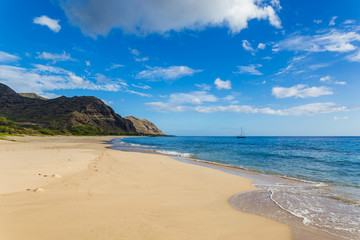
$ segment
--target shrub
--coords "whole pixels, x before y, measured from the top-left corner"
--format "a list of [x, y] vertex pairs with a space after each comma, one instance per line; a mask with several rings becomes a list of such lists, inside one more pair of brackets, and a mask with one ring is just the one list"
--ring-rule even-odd
[[74, 135], [100, 135], [104, 133], [99, 129], [101, 128], [96, 127], [80, 125], [76, 125], [78, 126], [73, 126], [69, 128], [69, 131]]

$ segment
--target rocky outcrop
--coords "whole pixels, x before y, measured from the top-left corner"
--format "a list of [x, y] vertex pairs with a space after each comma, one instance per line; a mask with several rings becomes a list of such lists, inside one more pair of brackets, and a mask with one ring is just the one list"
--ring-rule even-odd
[[81, 125], [91, 126], [100, 128], [101, 130], [115, 132], [137, 132], [133, 124], [130, 120], [122, 118], [120, 115], [116, 114], [112, 108], [108, 106], [99, 99], [95, 97], [90, 97], [86, 96], [82, 97], [76, 97], [68, 98], [63, 96], [58, 98], [45, 100], [38, 98], [34, 98], [24, 97], [14, 91], [7, 86], [0, 83], [0, 115], [17, 122], [27, 122], [38, 123], [50, 127], [62, 129], [66, 129], [72, 126]]
[[127, 116], [129, 117], [125, 117], [125, 119], [130, 120], [134, 126], [137, 132], [145, 134], [160, 135], [164, 135], [161, 130], [156, 127], [155, 124], [154, 124], [148, 120], [144, 119], [140, 119], [132, 116]]

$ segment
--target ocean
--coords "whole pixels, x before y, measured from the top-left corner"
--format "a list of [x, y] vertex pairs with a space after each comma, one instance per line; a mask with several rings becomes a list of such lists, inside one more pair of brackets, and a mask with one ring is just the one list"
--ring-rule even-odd
[[132, 148], [169, 155], [183, 159], [215, 163], [215, 164], [240, 168], [262, 175], [274, 176], [278, 179], [285, 179], [289, 181], [264, 181], [255, 179], [255, 186], [269, 193], [269, 198], [280, 208], [297, 217], [302, 219], [303, 224], [323, 230], [346, 239], [359, 239], [360, 233], [360, 137], [248, 137], [244, 138], [228, 137], [131, 137], [130, 138], [116, 139], [112, 141], [114, 148], [122, 150]]

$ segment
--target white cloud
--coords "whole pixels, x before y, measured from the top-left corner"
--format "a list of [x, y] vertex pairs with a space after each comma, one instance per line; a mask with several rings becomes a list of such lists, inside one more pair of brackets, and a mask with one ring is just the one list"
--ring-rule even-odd
[[76, 84], [79, 85], [84, 84], [84, 79], [80, 77], [75, 75], [74, 73], [70, 73], [69, 76], [71, 81]]
[[335, 81], [334, 84], [339, 85], [345, 85], [348, 84], [344, 81]]
[[358, 51], [346, 57], [347, 59], [348, 60], [352, 62], [360, 62], [360, 50], [358, 50]]
[[347, 111], [347, 108], [343, 106], [340, 106], [334, 103], [328, 102], [330, 103], [316, 103], [308, 104], [291, 108], [287, 109], [283, 111], [283, 115], [292, 115], [296, 116], [307, 115], [312, 115], [325, 114], [335, 112]]
[[0, 82], [1, 82], [9, 86], [18, 92], [34, 92], [40, 94], [44, 94], [44, 91], [48, 91], [60, 89], [88, 89], [92, 90], [115, 91], [121, 90], [122, 86], [118, 84], [110, 83], [112, 84], [96, 84], [79, 76], [72, 72], [58, 67], [48, 66], [37, 64], [35, 64], [33, 68], [28, 68], [6, 65], [0, 65]]
[[331, 76], [327, 75], [328, 76], [322, 77], [321, 76], [320, 81], [323, 82], [327, 82], [327, 83], [331, 82]]
[[248, 66], [237, 66], [239, 70], [239, 71], [235, 73], [239, 73], [243, 74], [244, 73], [254, 75], [262, 75], [264, 74], [259, 71], [260, 70], [255, 69], [263, 66], [260, 64], [252, 64]]
[[55, 63], [61, 61], [71, 61], [75, 60], [69, 54], [64, 51], [63, 53], [59, 54], [45, 52], [39, 53], [38, 54], [37, 58], [39, 59], [48, 60], [52, 60], [54, 64]]
[[333, 63], [320, 63], [316, 64], [313, 64], [307, 67], [311, 70], [316, 70], [322, 68], [324, 68], [329, 66]]
[[350, 118], [348, 116], [338, 117], [339, 116], [334, 116], [334, 119], [335, 121], [340, 120], [347, 120]]
[[346, 20], [342, 23], [345, 24], [355, 24], [356, 21], [354, 20]]
[[328, 76], [322, 77], [320, 78], [320, 82], [329, 83], [335, 84], [338, 85], [344, 85], [348, 84], [344, 81], [335, 81], [335, 82], [331, 80], [331, 76], [327, 75]]
[[335, 21], [338, 17], [337, 16], [333, 16], [330, 21], [329, 24], [329, 26], [334, 26], [335, 25]]
[[329, 102], [330, 103], [315, 103], [298, 106], [281, 110], [277, 110], [269, 108], [260, 108], [247, 105], [228, 105], [224, 106], [220, 105], [202, 106], [203, 105], [193, 106], [183, 105], [177, 104], [173, 104], [170, 102], [150, 102], [145, 104], [155, 111], [164, 112], [183, 112], [190, 111], [202, 113], [229, 112], [239, 113], [254, 114], [263, 114], [285, 116], [311, 116], [321, 114], [325, 114], [335, 112], [340, 112], [349, 110], [346, 107], [337, 105], [337, 104]]
[[33, 21], [33, 23], [38, 24], [44, 26], [46, 26], [51, 30], [56, 33], [58, 33], [60, 31], [61, 27], [59, 24], [59, 20], [52, 19], [44, 15], [43, 16], [34, 18]]
[[169, 98], [169, 102], [171, 103], [180, 104], [185, 104], [183, 103], [190, 104], [201, 104], [204, 102], [217, 102], [218, 100], [218, 98], [216, 96], [205, 91], [192, 91], [194, 92], [186, 93], [176, 93], [170, 94]]
[[118, 78], [110, 78], [100, 73], [96, 73], [95, 76], [96, 82], [99, 84], [113, 84], [120, 85], [125, 87], [129, 86], [128, 85], [125, 80]]
[[323, 22], [323, 20], [314, 20], [314, 23], [319, 24]]
[[146, 89], [150, 89], [151, 87], [147, 85], [140, 84], [136, 85], [137, 84], [131, 84], [132, 86], [138, 88], [146, 90]]
[[196, 84], [194, 85], [202, 90], [207, 91], [211, 90], [212, 86], [207, 84]]
[[217, 89], [219, 90], [224, 89], [231, 89], [231, 84], [230, 80], [228, 80], [224, 81], [219, 78], [217, 78], [214, 83], [215, 84]]
[[262, 50], [266, 48], [266, 45], [263, 43], [259, 43], [257, 48], [259, 49], [263, 49]]
[[134, 60], [138, 62], [142, 62], [150, 60], [149, 59], [149, 57], [145, 57], [139, 58], [134, 57]]
[[296, 65], [298, 65], [300, 61], [301, 63], [302, 61], [305, 57], [304, 55], [299, 55], [301, 56], [295, 56], [288, 61], [288, 66], [279, 70], [279, 72], [274, 75], [279, 75], [288, 73], [292, 71], [295, 71], [296, 69]]
[[304, 85], [300, 84], [289, 88], [279, 87], [273, 87], [272, 91], [272, 95], [273, 95], [277, 98], [285, 98], [292, 97], [299, 98], [318, 97], [324, 95], [330, 95], [334, 93], [328, 88], [323, 86], [319, 87], [307, 87], [307, 85]]
[[0, 62], [6, 62], [4, 63], [11, 62], [12, 62], [20, 60], [20, 57], [19, 57], [15, 55], [10, 54], [2, 51], [0, 51]]
[[140, 52], [136, 49], [128, 48], [131, 53], [132, 54], [136, 56], [139, 56], [140, 54]]
[[159, 33], [161, 34], [172, 31], [181, 31], [184, 29], [200, 30], [206, 27], [221, 26], [228, 27], [232, 33], [237, 33], [248, 27], [248, 21], [255, 19], [260, 20], [268, 20], [273, 27], [281, 28], [281, 22], [275, 10], [282, 9], [278, 1], [271, 1], [270, 4], [264, 1], [252, 0], [202, 0], [192, 1], [174, 0], [170, 1], [146, 0], [128, 1], [108, 0], [105, 2], [101, 0], [85, 0], [81, 1], [73, 0], [64, 0], [61, 5], [70, 21], [74, 25], [79, 26], [84, 34], [94, 37], [98, 35], [107, 35], [112, 28], [118, 28], [127, 33], [132, 33], [145, 35], [151, 33]]
[[310, 59], [305, 57], [308, 55], [299, 55], [293, 57], [287, 62], [287, 66], [279, 70], [275, 75], [282, 75], [291, 73], [295, 74], [299, 74], [308, 71], [313, 71], [322, 68], [327, 67], [333, 63], [322, 63], [312, 64], [308, 65], [309, 60]]
[[352, 43], [360, 41], [360, 35], [357, 31], [352, 31], [346, 32], [334, 29], [321, 34], [313, 35], [304, 35], [296, 34], [292, 35], [286, 39], [274, 45], [274, 49], [279, 50], [286, 50], [308, 52], [323, 52], [327, 51], [332, 52], [347, 52], [355, 50], [357, 47]]
[[242, 43], [242, 47], [247, 51], [254, 52], [255, 51], [252, 47], [249, 41], [245, 40], [243, 40]]
[[89, 61], [85, 61], [86, 66], [91, 66], [91, 62]]
[[100, 99], [107, 105], [111, 105], [114, 103], [111, 101], [107, 101], [109, 100]]
[[128, 48], [130, 52], [134, 57], [134, 60], [138, 62], [142, 62], [150, 60], [149, 59], [149, 57], [140, 57], [140, 52], [136, 49]]
[[173, 80], [181, 78], [185, 76], [191, 76], [195, 73], [203, 71], [201, 70], [195, 70], [190, 68], [186, 66], [171, 66], [166, 68], [160, 67], [153, 67], [152, 69], [150, 66], [148, 70], [144, 70], [135, 75], [137, 79], [144, 79], [156, 81], [159, 80]]
[[147, 103], [145, 104], [149, 106], [152, 108], [158, 110], [156, 111], [169, 112], [181, 112], [185, 110], [189, 106], [179, 106], [183, 104], [194, 105], [200, 105], [207, 102], [216, 102], [220, 100], [216, 97], [216, 96], [205, 91], [192, 91], [194, 92], [186, 93], [175, 93], [171, 94], [168, 96], [168, 100], [165, 102], [153, 102]]
[[151, 97], [152, 95], [151, 94], [147, 94], [135, 91], [129, 90], [127, 88], [126, 92], [133, 94], [134, 94], [144, 97]]
[[110, 71], [110, 70], [124, 67], [126, 65], [118, 64], [110, 64], [112, 65], [108, 68], [104, 70], [109, 71]]

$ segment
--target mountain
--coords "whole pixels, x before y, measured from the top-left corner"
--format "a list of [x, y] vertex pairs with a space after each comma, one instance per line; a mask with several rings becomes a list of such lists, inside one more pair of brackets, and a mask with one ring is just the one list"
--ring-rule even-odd
[[136, 130], [136, 132], [145, 134], [160, 135], [164, 135], [161, 130], [157, 128], [155, 124], [154, 124], [148, 120], [144, 119], [140, 119], [132, 116], [127, 116], [129, 117], [125, 117], [125, 119], [130, 120], [134, 126]]
[[74, 126], [81, 125], [97, 127], [104, 131], [115, 132], [137, 133], [138, 132], [132, 121], [122, 117], [114, 112], [114, 110], [99, 99], [95, 97], [87, 96], [67, 98], [63, 96], [58, 98], [44, 100], [40, 98], [31, 98], [22, 96], [14, 91], [6, 85], [0, 83], [0, 116], [3, 116], [10, 120], [17, 122], [22, 122], [35, 123], [41, 126], [49, 127], [59, 129], [67, 129]]
[[17, 93], [20, 95], [24, 97], [33, 98], [45, 100], [47, 100], [47, 98], [40, 96], [35, 93]]

